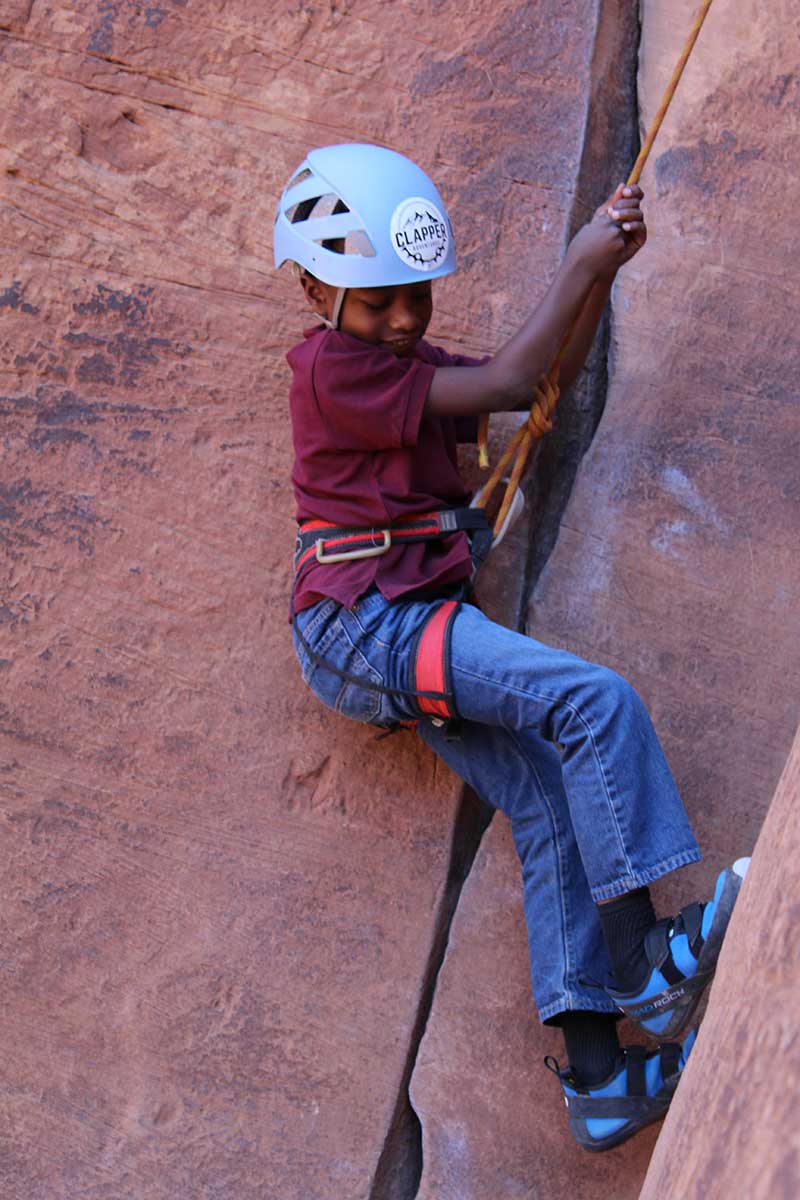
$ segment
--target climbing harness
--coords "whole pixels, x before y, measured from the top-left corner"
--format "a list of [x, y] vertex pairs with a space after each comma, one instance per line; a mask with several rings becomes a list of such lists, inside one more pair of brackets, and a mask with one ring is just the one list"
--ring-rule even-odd
[[[311, 520], [301, 524], [296, 541], [294, 564], [295, 573], [290, 602], [290, 615], [293, 631], [313, 666], [320, 667], [365, 690], [412, 700], [419, 717], [428, 717], [436, 724], [450, 724], [458, 718], [453, 697], [450, 667], [450, 645], [454, 620], [492, 544], [492, 533], [484, 510], [475, 506], [433, 511], [400, 519], [384, 527], [339, 526], [320, 520]], [[435, 602], [415, 635], [411, 653], [411, 689], [391, 688], [373, 683], [343, 671], [315, 652], [300, 630], [294, 602], [296, 588], [304, 570], [314, 563], [329, 564], [382, 556], [395, 544], [408, 544], [438, 540], [460, 531], [469, 534], [473, 572], [460, 597]]]
[[[514, 463], [506, 490], [496, 518], [494, 530], [497, 536], [507, 517], [523, 475], [533, 443], [554, 428], [552, 419], [560, 394], [558, 383], [561, 363], [579, 321], [577, 317], [566, 334], [550, 370], [534, 389], [534, 398], [528, 419], [514, 434], [489, 478], [481, 490], [483, 501], [488, 501], [513, 458]], [[713, 0], [703, 0], [675, 68], [626, 183], [628, 187], [637, 184]], [[490, 465], [487, 450], [488, 430], [488, 414], [484, 414], [479, 421], [478, 443], [479, 465], [485, 469]]]
[[388, 552], [393, 544], [408, 544], [440, 539], [460, 531], [485, 531], [489, 527], [484, 510], [472, 507], [439, 510], [401, 518], [385, 527], [338, 526], [333, 523], [320, 520], [312, 520], [302, 523], [297, 536], [295, 552], [295, 571], [299, 572], [311, 562], [330, 563], [381, 556]]

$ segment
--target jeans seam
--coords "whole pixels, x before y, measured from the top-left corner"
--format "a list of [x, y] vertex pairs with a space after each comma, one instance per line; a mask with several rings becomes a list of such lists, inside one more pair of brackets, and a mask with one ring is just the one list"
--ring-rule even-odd
[[562, 943], [564, 951], [564, 967], [562, 977], [562, 988], [567, 994], [570, 990], [567, 982], [571, 972], [571, 947], [569, 935], [569, 921], [565, 910], [566, 892], [564, 885], [564, 863], [561, 842], [557, 834], [558, 825], [554, 815], [554, 811], [536, 764], [531, 758], [523, 745], [521, 745], [514, 730], [507, 730], [509, 735], [524, 761], [526, 761], [535, 778], [550, 819], [551, 831], [556, 850], [557, 876], [559, 903], [562, 920]]
[[361, 612], [378, 611], [388, 603], [380, 593], [364, 595], [356, 601], [348, 610], [355, 615]]
[[[547, 701], [556, 705], [561, 704], [570, 710], [585, 727], [591, 742], [595, 759], [598, 765], [622, 860], [628, 873], [633, 874], [633, 867], [625, 847], [613, 798], [604, 766], [597, 749], [597, 745], [591, 723], [576, 706], [566, 699], [560, 701], [555, 697], [530, 689], [523, 689], [507, 683], [500, 684], [498, 681], [476, 674], [462, 666], [457, 666], [458, 673], [479, 681], [483, 684], [500, 687], [506, 692], [534, 699]], [[504, 724], [508, 732], [512, 733], [513, 729]]]
[[632, 872], [633, 868], [626, 849], [620, 826], [609, 778], [600, 756], [591, 722], [583, 714], [579, 709], [568, 701], [563, 702], [570, 709], [587, 730], [599, 769], [605, 791], [608, 806], [612, 819], [622, 859], [628, 871]]
[[360, 690], [370, 693], [375, 697], [374, 708], [370, 717], [359, 717], [364, 723], [371, 723], [380, 712], [381, 702], [380, 694], [372, 692], [370, 683], [385, 687], [385, 681], [382, 675], [368, 659], [361, 648], [353, 640], [340, 616], [338, 623], [341, 636], [363, 663], [367, 673], [367, 677], [361, 685], [345, 681], [336, 696], [336, 710], [340, 712], [339, 705], [348, 687], [360, 687]]
[[348, 614], [357, 626], [364, 637], [369, 639], [383, 651], [388, 652], [396, 656], [398, 652], [394, 651], [391, 645], [382, 641], [377, 637], [362, 624], [356, 611], [350, 608]]
[[[322, 624], [331, 616], [339, 606], [336, 601], [330, 599], [320, 602], [320, 608], [304, 627], [301, 624], [301, 630], [306, 640], [310, 639], [319, 627]], [[297, 616], [302, 616], [302, 613]]]
[[703, 857], [695, 844], [695, 847], [676, 852], [651, 867], [641, 869], [615, 882], [591, 888], [591, 895], [595, 903], [614, 898], [636, 888], [645, 886], [681, 867], [700, 861]]
[[[319, 638], [319, 642], [311, 647], [314, 653], [324, 660], [327, 653], [338, 639], [337, 624], [341, 629], [341, 621], [336, 618], [325, 627]], [[310, 682], [311, 677], [320, 664], [314, 662], [308, 655], [304, 648], [296, 640], [295, 649], [302, 668], [303, 664], [300, 654], [308, 659], [308, 678], [303, 670], [306, 683]], [[305, 639], [310, 645], [315, 635], [324, 623], [319, 620], [316, 629], [303, 631]]]
[[561, 1013], [569, 1011], [588, 1011], [600, 1013], [619, 1013], [619, 1009], [611, 999], [594, 998], [577, 992], [567, 992], [565, 997], [550, 1002], [539, 1009], [539, 1019], [543, 1022]]

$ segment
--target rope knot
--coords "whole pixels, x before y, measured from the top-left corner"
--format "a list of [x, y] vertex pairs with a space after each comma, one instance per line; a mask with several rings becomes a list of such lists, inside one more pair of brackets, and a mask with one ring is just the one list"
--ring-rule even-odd
[[534, 390], [534, 399], [527, 422], [527, 428], [532, 437], [537, 438], [549, 433], [553, 428], [552, 414], [557, 404], [560, 392], [558, 386], [546, 376]]
[[543, 436], [551, 431], [553, 427], [553, 422], [545, 413], [543, 408], [538, 402], [534, 402], [527, 420], [527, 428], [529, 433], [535, 438]]

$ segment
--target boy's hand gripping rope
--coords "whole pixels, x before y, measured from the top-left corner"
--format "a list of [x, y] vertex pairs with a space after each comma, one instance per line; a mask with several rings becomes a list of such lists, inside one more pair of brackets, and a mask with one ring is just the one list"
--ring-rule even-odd
[[[534, 400], [527, 421], [514, 434], [487, 482], [481, 490], [481, 502], [486, 505], [512, 459], [514, 463], [504, 497], [494, 525], [494, 535], [499, 534], [521, 480], [533, 442], [553, 429], [552, 417], [560, 395], [558, 383], [561, 363], [579, 320], [577, 317], [565, 336], [557, 355], [548, 373], [534, 389]], [[626, 184], [630, 186], [637, 184], [712, 2], [712, 0], [703, 0], [679, 59]], [[483, 414], [479, 423], [478, 446], [480, 467], [489, 467], [487, 450], [488, 414]]]

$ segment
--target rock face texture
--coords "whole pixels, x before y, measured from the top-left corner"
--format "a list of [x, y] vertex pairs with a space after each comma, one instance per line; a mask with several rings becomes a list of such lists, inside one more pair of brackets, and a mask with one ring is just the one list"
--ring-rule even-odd
[[800, 1064], [797, 927], [800, 878], [800, 738], [799, 731], [769, 811], [726, 940], [704, 1022], [684, 1078], [657, 1145], [640, 1198], [673, 1197], [695, 1198], [745, 1196], [758, 1200], [793, 1200], [800, 1192], [800, 1137], [797, 1126], [797, 1086]]
[[[798, 301], [791, 209], [796, 191], [792, 149], [800, 130], [800, 96], [794, 50], [782, 32], [797, 24], [788, 5], [736, 4], [716, 0], [642, 181], [648, 196], [650, 244], [621, 274], [615, 289], [607, 408], [559, 527], [557, 544], [531, 594], [528, 628], [539, 638], [615, 667], [633, 681], [650, 706], [707, 860], [666, 879], [653, 890], [662, 914], [707, 894], [720, 867], [753, 847], [794, 734], [800, 666], [797, 439]], [[517, 870], [508, 832], [496, 821], [484, 840], [459, 905], [411, 1090], [424, 1129], [424, 1200], [488, 1200], [492, 1197], [614, 1196], [616, 1200], [638, 1195], [658, 1130], [646, 1132], [598, 1160], [571, 1147], [560, 1089], [540, 1068], [543, 1054], [562, 1054], [559, 1036], [530, 1020], [524, 935], [510, 880]], [[647, 126], [669, 77], [697, 6], [650, 1], [644, 6], [639, 81], [641, 125]], [[705, 1188], [691, 1189], [691, 1157], [680, 1183], [667, 1180], [666, 1153], [647, 1195], [719, 1197], [709, 1159], [703, 1159]], [[690, 1107], [681, 1120], [680, 1154], [704, 1099], [700, 1070], [694, 1069]], [[785, 897], [793, 890], [790, 849], [772, 861]], [[784, 1168], [776, 1132], [766, 1179], [778, 1181]], [[725, 1129], [747, 1139], [746, 1111], [733, 1108]], [[785, 969], [797, 985], [796, 955]]]
[[[409, 734], [386, 741], [321, 709], [303, 688], [292, 655], [286, 615], [293, 531], [284, 353], [307, 322], [294, 281], [270, 270], [274, 198], [308, 147], [340, 140], [375, 140], [410, 152], [435, 175], [454, 217], [463, 272], [440, 287], [435, 335], [468, 352], [490, 350], [515, 327], [557, 264], [567, 228], [584, 215], [576, 199], [596, 12], [589, 1], [501, 10], [487, 2], [420, 9], [382, 3], [295, 6], [174, 0], [146, 8], [121, 0], [0, 6], [0, 246], [0, 372], [2, 605], [0, 609], [3, 989], [2, 1192], [15, 1200], [190, 1196], [314, 1200], [409, 1197], [417, 1189], [419, 1131], [405, 1091], [448, 915], [483, 820], [452, 778]], [[519, 608], [520, 569], [488, 587], [495, 612]]]
[[[559, 1090], [537, 1061], [560, 1044], [532, 1012], [516, 862], [504, 823], [493, 823], [461, 895], [486, 814], [409, 734], [385, 740], [317, 706], [294, 665], [286, 617], [293, 529], [284, 353], [307, 323], [294, 282], [270, 269], [274, 197], [309, 147], [344, 140], [373, 140], [410, 153], [435, 176], [454, 219], [462, 271], [439, 286], [433, 337], [468, 353], [490, 351], [512, 332], [544, 289], [570, 233], [618, 179], [631, 158], [636, 16], [623, 0], [407, 5], [361, 0], [345, 4], [99, 0], [76, 4], [0, 0], [0, 681], [0, 910], [3, 1025], [0, 1035], [0, 1178], [8, 1200], [386, 1200], [637, 1195], [655, 1134], [589, 1162], [568, 1141]], [[532, 604], [535, 633], [626, 669], [647, 695], [709, 854], [709, 864], [661, 890], [665, 903], [690, 898], [755, 837], [791, 734], [791, 682], [799, 645], [789, 606], [798, 571], [792, 558], [791, 380], [797, 376], [787, 190], [797, 136], [797, 80], [773, 29], [790, 28], [753, 5], [721, 5], [649, 174], [654, 241], [619, 284], [609, 411]], [[542, 458], [532, 573], [536, 578], [605, 385], [604, 345]], [[639, 97], [652, 108], [691, 13], [648, 2]], [[482, 584], [486, 606], [513, 624], [525, 592], [521, 529]], [[444, 970], [437, 972], [455, 902], [459, 905]]]

